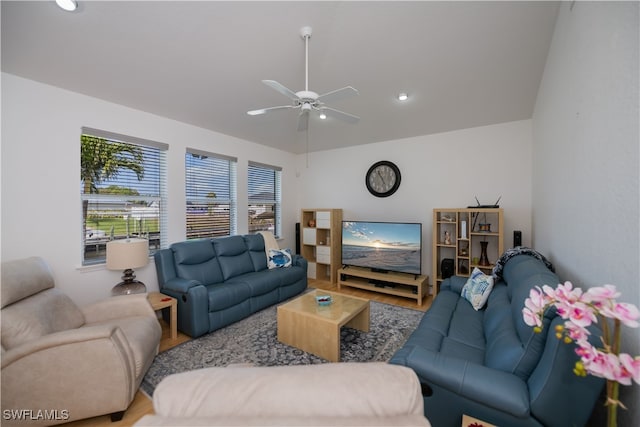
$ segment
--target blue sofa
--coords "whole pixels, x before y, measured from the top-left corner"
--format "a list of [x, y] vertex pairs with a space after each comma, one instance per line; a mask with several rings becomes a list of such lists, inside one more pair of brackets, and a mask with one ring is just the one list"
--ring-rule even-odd
[[172, 244], [170, 248], [157, 251], [154, 256], [160, 292], [178, 299], [178, 329], [192, 337], [197, 337], [218, 329], [249, 316], [253, 313], [303, 292], [307, 287], [307, 261], [299, 255], [292, 255], [292, 265], [288, 267], [268, 269], [264, 238], [261, 234], [249, 235], [184, 241]]
[[[560, 317], [550, 312], [546, 315], [542, 333], [537, 334], [523, 322], [522, 309], [532, 287], [545, 284], [555, 287], [561, 280], [546, 267], [544, 262], [533, 256], [521, 254], [508, 259], [504, 265], [501, 279], [496, 282], [485, 307], [477, 311], [460, 295], [467, 278], [454, 276], [444, 281], [438, 294], [419, 325], [402, 348], [392, 357], [391, 363], [408, 366], [416, 372], [422, 384], [425, 414], [435, 427], [460, 426], [463, 413], [499, 426], [583, 426], [587, 422], [604, 384], [604, 380], [592, 376], [578, 377], [573, 372], [576, 357], [574, 344], [566, 344], [557, 339], [553, 330], [555, 326], [564, 323]], [[594, 329], [592, 337], [595, 341], [600, 334]]]

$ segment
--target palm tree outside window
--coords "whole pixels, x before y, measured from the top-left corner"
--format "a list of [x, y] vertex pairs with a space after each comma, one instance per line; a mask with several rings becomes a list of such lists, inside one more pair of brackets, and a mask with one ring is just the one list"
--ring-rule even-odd
[[166, 155], [167, 145], [142, 139], [84, 127], [81, 136], [81, 189], [82, 211], [82, 264], [87, 265], [105, 262], [106, 256], [106, 243], [111, 240], [132, 237], [148, 238], [151, 253], [163, 246], [166, 238]]

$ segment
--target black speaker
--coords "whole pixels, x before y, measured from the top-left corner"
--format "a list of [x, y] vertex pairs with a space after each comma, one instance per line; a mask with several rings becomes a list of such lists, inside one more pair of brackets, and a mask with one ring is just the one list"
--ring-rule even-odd
[[453, 276], [454, 272], [454, 259], [444, 258], [441, 262], [441, 274], [443, 279], [449, 278], [449, 277]]
[[515, 247], [522, 246], [522, 232], [518, 230], [514, 230], [513, 241], [513, 246]]
[[300, 224], [298, 221], [295, 225], [295, 242], [296, 254], [300, 254]]

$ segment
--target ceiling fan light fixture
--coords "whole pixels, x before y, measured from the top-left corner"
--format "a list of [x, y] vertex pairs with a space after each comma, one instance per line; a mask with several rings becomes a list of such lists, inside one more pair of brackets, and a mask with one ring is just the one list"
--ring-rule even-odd
[[319, 118], [323, 120], [325, 120], [327, 118], [326, 114], [322, 113], [320, 113]]
[[67, 11], [71, 12], [76, 10], [78, 6], [78, 4], [76, 0], [55, 0], [56, 4], [61, 8], [66, 11]]
[[403, 92], [404, 93], [399, 93], [397, 98], [398, 98], [399, 101], [406, 101], [408, 98], [408, 94]]

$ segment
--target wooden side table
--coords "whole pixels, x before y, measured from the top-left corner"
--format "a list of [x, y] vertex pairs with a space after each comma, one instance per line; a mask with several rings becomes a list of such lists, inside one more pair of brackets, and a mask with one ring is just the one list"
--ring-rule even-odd
[[173, 340], [177, 339], [177, 301], [176, 299], [158, 292], [149, 292], [148, 295], [148, 299], [154, 311], [158, 311], [170, 307], [170, 319], [171, 339]]

